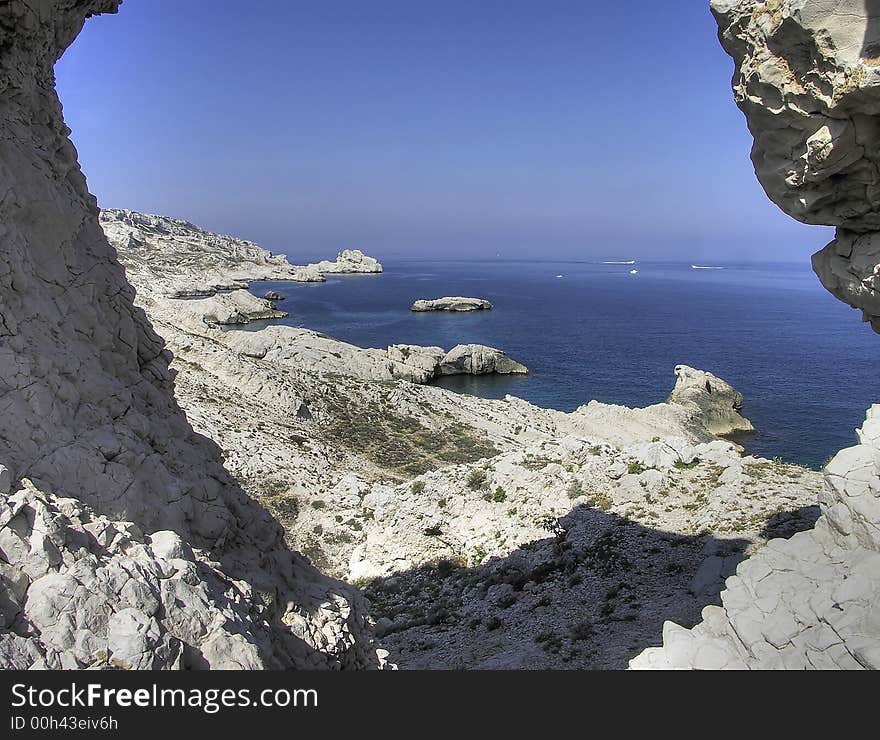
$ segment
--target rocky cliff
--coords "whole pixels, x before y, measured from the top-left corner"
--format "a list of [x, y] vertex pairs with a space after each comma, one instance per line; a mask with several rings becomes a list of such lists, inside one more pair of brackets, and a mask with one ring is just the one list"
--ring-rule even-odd
[[814, 269], [825, 287], [840, 299], [863, 312], [864, 318], [880, 331], [880, 296], [877, 292], [880, 267], [880, 148], [880, 8], [869, 0], [765, 0], [714, 0], [711, 8], [718, 22], [720, 42], [735, 61], [733, 88], [737, 104], [745, 114], [754, 141], [752, 156], [756, 174], [771, 200], [791, 216], [805, 223], [837, 226], [836, 239], [813, 257]]
[[[733, 90], [754, 137], [752, 156], [757, 176], [770, 198], [788, 214], [804, 222], [837, 226], [836, 240], [813, 256], [814, 269], [825, 286], [842, 300], [859, 309], [876, 330], [880, 332], [880, 301], [874, 285], [880, 270], [880, 149], [880, 7], [868, 0], [712, 0], [722, 44], [735, 61]], [[840, 451], [826, 467], [820, 517], [814, 529], [785, 541], [777, 540], [740, 566], [721, 595], [722, 605], [705, 608], [702, 622], [691, 631], [667, 622], [662, 647], [646, 651], [631, 662], [637, 668], [880, 668], [880, 443], [878, 407], [873, 406], [858, 434], [859, 445]]]
[[[376, 663], [361, 601], [351, 589], [324, 577], [286, 548], [281, 527], [232, 480], [224, 468], [218, 446], [195, 432], [176, 402], [168, 352], [133, 299], [135, 295], [100, 226], [95, 198], [88, 193], [54, 88], [53, 65], [92, 14], [116, 11], [119, 0], [43, 0], [0, 4], [0, 308], [0, 463], [9, 470], [0, 515], [0, 575], [5, 595], [0, 607], [0, 655], [5, 666], [260, 667], [365, 667]], [[185, 616], [176, 605], [182, 601], [192, 606]]]

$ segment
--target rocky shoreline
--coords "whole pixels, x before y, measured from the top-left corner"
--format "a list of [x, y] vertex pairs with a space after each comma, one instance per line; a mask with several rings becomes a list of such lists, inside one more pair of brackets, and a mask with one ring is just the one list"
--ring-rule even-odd
[[[590, 402], [570, 414], [540, 408], [516, 398], [480, 399], [413, 382], [399, 375], [436, 372], [440, 348], [418, 351], [363, 349], [302, 328], [271, 326], [250, 333], [237, 327], [276, 309], [243, 290], [252, 280], [322, 281], [324, 272], [381, 269], [363, 254], [341, 253], [336, 262], [297, 266], [244, 240], [207, 233], [186, 222], [127, 211], [99, 211], [82, 175], [54, 87], [53, 65], [91, 16], [117, 10], [118, 0], [45, 0], [36, 10], [27, 3], [0, 4], [0, 165], [8, 183], [0, 204], [0, 400], [0, 667], [11, 669], [134, 669], [625, 668], [877, 668], [880, 664], [877, 618], [880, 589], [880, 407], [870, 409], [855, 446], [839, 452], [822, 473], [748, 455], [716, 434], [748, 425], [739, 394], [716, 376], [679, 365], [669, 399], [641, 409]], [[875, 320], [876, 167], [872, 163], [878, 77], [867, 15], [862, 2], [714, 1], [722, 41], [736, 62], [735, 91], [756, 138], [754, 162], [768, 196], [799, 219], [838, 226], [838, 239], [815, 257], [816, 270], [830, 289]], [[455, 348], [438, 365], [486, 367], [485, 350]]]
[[[803, 468], [743, 456], [738, 447], [715, 436], [750, 424], [740, 413], [743, 397], [716, 376], [684, 366], [675, 367], [676, 384], [667, 402], [641, 410], [591, 402], [570, 414], [542, 409], [510, 396], [501, 402], [465, 396], [422, 384], [449, 372], [523, 372], [527, 370], [494, 349], [467, 344], [452, 350], [396, 344], [384, 351], [359, 348], [305, 329], [271, 325], [254, 332], [207, 326], [197, 301], [177, 301], [151, 293], [144, 270], [120, 243], [116, 247], [144, 307], [173, 350], [179, 400], [197, 427], [221, 445], [231, 472], [284, 524], [289, 543], [326, 573], [366, 586], [389, 659], [400, 667], [516, 665], [540, 664], [549, 667], [624, 667], [619, 641], [648, 636], [660, 613], [694, 621], [738, 560], [765, 541], [767, 521], [776, 517], [793, 530], [809, 526], [822, 477]], [[578, 581], [591, 595], [604, 584], [631, 578], [623, 572], [652, 549], [651, 563], [680, 567], [681, 545], [670, 545], [662, 531], [689, 539], [687, 568], [663, 582], [669, 593], [620, 623], [601, 612], [603, 600], [590, 600], [569, 582]], [[534, 616], [528, 604], [548, 600], [577, 606], [580, 621], [590, 619], [603, 649], [582, 652], [565, 618], [544, 617], [548, 629], [558, 631], [568, 659], [532, 640], [523, 645], [521, 632]], [[620, 559], [597, 581], [592, 547], [615, 535], [622, 521], [643, 528], [646, 540], [626, 545]], [[504, 598], [492, 591], [498, 569], [512, 556], [531, 563]], [[268, 393], [267, 376], [283, 375], [286, 402], [269, 411], [279, 391]], [[454, 635], [462, 645], [459, 655], [419, 646], [444, 643]], [[575, 542], [582, 554], [559, 566], [557, 550]], [[463, 614], [474, 614], [482, 627], [457, 629]], [[464, 573], [469, 575], [477, 589], [459, 590]], [[536, 543], [532, 555], [517, 554], [526, 542]], [[397, 593], [398, 583], [409, 583], [405, 600]], [[246, 266], [237, 264], [230, 271], [243, 279]], [[445, 583], [446, 595], [432, 593], [437, 583]], [[565, 577], [539, 577], [546, 568]], [[196, 313], [184, 318], [181, 305]], [[512, 605], [491, 607], [499, 599]]]

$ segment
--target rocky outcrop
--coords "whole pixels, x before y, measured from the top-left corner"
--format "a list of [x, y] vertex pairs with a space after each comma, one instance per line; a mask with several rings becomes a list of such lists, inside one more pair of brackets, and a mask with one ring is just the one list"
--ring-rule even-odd
[[144, 286], [153, 294], [172, 298], [205, 297], [219, 292], [246, 288], [251, 281], [268, 280], [303, 282], [325, 282], [324, 274], [343, 273], [382, 273], [381, 263], [357, 250], [346, 250], [340, 253], [335, 261], [323, 261], [302, 266], [290, 264], [284, 254], [274, 254], [255, 243], [237, 237], [209, 232], [189, 222], [165, 216], [145, 214], [125, 209], [103, 209], [100, 213], [100, 225], [125, 266], [131, 280]]
[[743, 396], [726, 382], [708, 372], [695, 369], [685, 365], [677, 365], [675, 369], [676, 384], [666, 403], [694, 404], [699, 408], [708, 430], [713, 435], [725, 435], [740, 431], [752, 431], [754, 427], [750, 421], [741, 415]]
[[[281, 526], [226, 473], [218, 445], [195, 432], [175, 398], [168, 352], [143, 312], [133, 304], [134, 292], [99, 224], [96, 201], [89, 193], [54, 90], [53, 64], [92, 14], [116, 11], [117, 0], [45, 0], [39, 3], [7, 2], [0, 6], [0, 174], [4, 186], [0, 210], [0, 448], [4, 501], [0, 515], [0, 574], [4, 595], [0, 648], [3, 664], [18, 667], [208, 667], [366, 667], [377, 663], [362, 601], [351, 588], [323, 576], [286, 547]], [[137, 233], [125, 238], [131, 252], [140, 249]]]
[[276, 255], [249, 241], [235, 237], [208, 232], [184, 220], [120, 209], [103, 209], [100, 213], [100, 224], [107, 238], [115, 248], [131, 279], [141, 284], [153, 294], [175, 298], [210, 296], [218, 292], [246, 288], [251, 280], [283, 280], [301, 282], [323, 282], [322, 275], [309, 267], [290, 265], [285, 255]]
[[199, 320], [210, 326], [231, 326], [248, 324], [254, 321], [283, 318], [287, 316], [286, 312], [275, 309], [269, 300], [257, 298], [246, 290], [241, 289], [228, 292], [220, 292], [208, 297], [179, 300], [175, 304], [181, 315], [188, 315], [190, 320]]
[[[837, 226], [836, 240], [812, 257], [814, 268], [825, 287], [861, 312], [880, 331], [880, 314], [874, 282], [878, 269], [877, 241], [880, 230], [880, 181], [877, 146], [880, 105], [880, 11], [861, 0], [840, 0], [831, 4], [814, 0], [714, 0], [711, 7], [719, 23], [721, 42], [735, 60], [734, 93], [755, 138], [752, 157], [759, 180], [774, 203], [802, 222]], [[690, 630], [668, 621], [663, 628], [663, 646], [645, 651], [631, 662], [632, 668], [730, 668], [855, 669], [880, 667], [880, 452], [880, 407], [872, 406], [858, 435], [860, 445], [840, 451], [824, 469], [824, 486], [819, 498], [821, 514], [814, 528], [784, 540], [774, 540], [739, 567], [721, 595], [722, 605], [704, 608], [701, 622]]]
[[501, 350], [483, 345], [475, 344], [458, 345], [448, 352], [439, 347], [425, 347], [414, 345], [394, 345], [388, 348], [388, 356], [394, 364], [392, 370], [395, 377], [419, 383], [428, 382], [440, 376], [464, 374], [478, 375], [494, 373], [501, 374], [525, 374], [529, 372], [527, 367], [513, 360]]
[[880, 273], [877, 234], [880, 229], [880, 155], [876, 146], [880, 128], [880, 13], [864, 0], [839, 0], [833, 3], [816, 0], [712, 0], [712, 10], [718, 22], [721, 43], [735, 61], [733, 87], [737, 104], [745, 114], [754, 139], [752, 158], [758, 178], [772, 201], [798, 221], [838, 227], [835, 241], [813, 256], [813, 267], [826, 289], [861, 312], [880, 331], [880, 302], [875, 281]]
[[421, 299], [414, 302], [411, 307], [411, 311], [416, 312], [442, 311], [457, 312], [466, 312], [484, 310], [489, 310], [493, 307], [489, 301], [477, 298], [459, 297], [444, 297], [436, 299]]
[[374, 258], [367, 256], [359, 249], [347, 249], [338, 253], [335, 261], [324, 260], [306, 266], [306, 269], [321, 274], [366, 274], [381, 273], [383, 269], [382, 265]]
[[393, 364], [392, 371], [395, 377], [417, 383], [425, 383], [436, 378], [439, 374], [440, 366], [447, 353], [442, 347], [399, 344], [390, 346], [387, 350], [388, 356]]
[[508, 374], [528, 374], [528, 368], [513, 360], [500, 350], [480, 344], [459, 344], [446, 354], [441, 362], [439, 370], [441, 375], [466, 374], [485, 374], [489, 373]]

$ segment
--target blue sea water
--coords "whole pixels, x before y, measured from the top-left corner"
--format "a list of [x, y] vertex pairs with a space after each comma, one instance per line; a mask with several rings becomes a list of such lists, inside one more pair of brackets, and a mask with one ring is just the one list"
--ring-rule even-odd
[[[505, 261], [385, 261], [383, 275], [331, 276], [322, 284], [263, 282], [250, 286], [256, 296], [272, 288], [286, 296], [278, 305], [290, 315], [278, 323], [307, 327], [364, 347], [386, 347], [395, 342], [450, 347], [468, 341], [498, 347], [531, 369], [529, 376], [449, 377], [439, 383], [448, 389], [491, 398], [512, 394], [544, 407], [570, 411], [592, 399], [635, 407], [662, 401], [674, 385], [673, 366], [682, 363], [714, 372], [745, 395], [744, 411], [758, 431], [743, 442], [750, 452], [818, 467], [836, 450], [854, 444], [854, 432], [870, 403], [880, 402], [880, 387], [876, 375], [880, 340], [854, 311], [827, 294], [807, 265], [725, 266], [724, 270], [694, 270], [687, 264], [639, 262], [637, 275], [628, 274], [632, 266], [576, 262]], [[451, 295], [486, 297], [495, 305], [492, 311], [461, 314], [409, 312], [412, 301]]]

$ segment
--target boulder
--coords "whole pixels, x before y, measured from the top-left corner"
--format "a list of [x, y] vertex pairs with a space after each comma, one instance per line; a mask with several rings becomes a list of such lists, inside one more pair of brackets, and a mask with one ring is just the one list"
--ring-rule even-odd
[[440, 347], [428, 347], [413, 345], [400, 344], [388, 347], [388, 356], [392, 363], [392, 371], [395, 378], [403, 379], [418, 383], [425, 383], [435, 378], [438, 374], [441, 363], [446, 355], [446, 351]]
[[699, 410], [708, 431], [716, 435], [723, 435], [739, 431], [750, 431], [754, 429], [752, 423], [739, 413], [743, 404], [743, 396], [726, 382], [708, 372], [695, 369], [685, 365], [677, 365], [675, 369], [676, 383], [666, 402], [673, 404], [694, 404]]
[[505, 353], [498, 349], [478, 344], [460, 344], [448, 352], [442, 359], [439, 370], [441, 375], [468, 374], [476, 375], [489, 373], [508, 374], [528, 374], [528, 368], [512, 359]]

